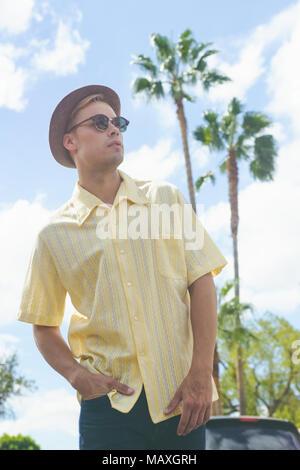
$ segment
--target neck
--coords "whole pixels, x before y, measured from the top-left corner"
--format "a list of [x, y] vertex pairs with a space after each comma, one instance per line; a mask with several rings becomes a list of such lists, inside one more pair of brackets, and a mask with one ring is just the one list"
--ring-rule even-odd
[[89, 179], [83, 176], [85, 175], [79, 174], [79, 184], [85, 189], [103, 201], [104, 203], [113, 204], [114, 200], [119, 188], [122, 181], [121, 175], [117, 169], [105, 174], [99, 174], [89, 175]]

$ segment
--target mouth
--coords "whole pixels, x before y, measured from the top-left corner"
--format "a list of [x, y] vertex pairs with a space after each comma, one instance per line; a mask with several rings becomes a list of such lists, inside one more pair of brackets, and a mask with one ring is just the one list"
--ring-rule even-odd
[[113, 142], [107, 146], [111, 147], [113, 146], [117, 147], [121, 147], [121, 142], [115, 141]]

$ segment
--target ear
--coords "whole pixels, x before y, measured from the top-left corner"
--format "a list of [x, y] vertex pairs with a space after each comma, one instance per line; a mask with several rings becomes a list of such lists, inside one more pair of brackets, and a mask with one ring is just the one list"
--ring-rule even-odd
[[74, 137], [71, 133], [65, 133], [63, 137], [63, 144], [65, 148], [69, 151], [73, 151], [76, 149], [76, 145]]

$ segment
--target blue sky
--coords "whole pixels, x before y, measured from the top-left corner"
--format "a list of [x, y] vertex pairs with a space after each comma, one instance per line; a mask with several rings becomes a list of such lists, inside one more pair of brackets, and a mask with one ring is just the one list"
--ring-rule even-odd
[[[137, 67], [130, 64], [133, 54], [143, 54], [156, 59], [149, 39], [152, 32], [163, 34], [175, 40], [188, 27], [198, 42], [212, 42], [219, 53], [209, 59], [209, 64], [233, 78], [232, 84], [219, 86], [205, 94], [199, 85], [188, 91], [198, 100], [185, 104], [194, 181], [209, 170], [215, 171], [217, 178], [216, 186], [207, 184], [197, 196], [198, 215], [229, 262], [228, 268], [214, 279], [217, 286], [232, 278], [233, 273], [227, 179], [217, 169], [225, 155], [219, 154], [211, 155], [193, 139], [192, 132], [201, 122], [203, 111], [210, 108], [223, 113], [231, 98], [236, 95], [245, 105], [245, 109], [266, 112], [273, 120], [271, 129], [279, 148], [274, 181], [267, 183], [253, 182], [245, 162], [239, 166], [239, 254], [241, 285], [240, 294], [242, 302], [251, 302], [260, 316], [267, 310], [286, 318], [295, 328], [300, 328], [299, 229], [299, 164], [300, 96], [298, 80], [300, 69], [297, 59], [300, 45], [300, 2], [284, 0], [245, 1], [222, 0], [207, 2], [197, 0], [140, 2], [133, 0], [127, 2], [73, 1], [0, 0], [0, 189], [0, 296], [0, 353], [18, 352], [19, 372], [36, 381], [39, 390], [11, 401], [17, 419], [0, 421], [0, 432], [29, 434], [45, 449], [78, 449], [78, 406], [74, 389], [46, 363], [34, 344], [31, 325], [15, 321], [29, 257], [36, 234], [52, 212], [71, 196], [77, 177], [77, 171], [60, 166], [51, 155], [48, 143], [49, 122], [55, 106], [69, 91], [90, 84], [103, 84], [116, 90], [121, 99], [121, 114], [131, 121], [124, 138], [124, 160], [119, 167], [132, 176], [143, 179], [161, 179], [172, 182], [188, 197], [186, 176], [179, 125], [171, 98], [149, 104], [142, 97], [132, 98], [131, 82], [143, 73]], [[66, 337], [72, 306], [68, 299], [62, 333]]]

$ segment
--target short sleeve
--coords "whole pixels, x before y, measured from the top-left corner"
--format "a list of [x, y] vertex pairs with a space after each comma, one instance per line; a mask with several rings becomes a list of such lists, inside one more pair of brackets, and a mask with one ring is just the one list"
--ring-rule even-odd
[[197, 216], [190, 203], [185, 198], [178, 188], [177, 193], [178, 202], [181, 206], [182, 222], [182, 228], [185, 245], [185, 257], [187, 270], [188, 286], [189, 286], [198, 278], [209, 272], [214, 276], [220, 273], [223, 268], [228, 264], [228, 262], [216, 245]]
[[66, 291], [60, 279], [52, 256], [46, 243], [43, 239], [40, 232], [36, 239], [35, 244], [31, 253], [28, 267], [26, 272], [19, 310], [17, 316], [17, 320], [40, 325], [51, 326], [60, 326], [62, 322], [65, 308]]

